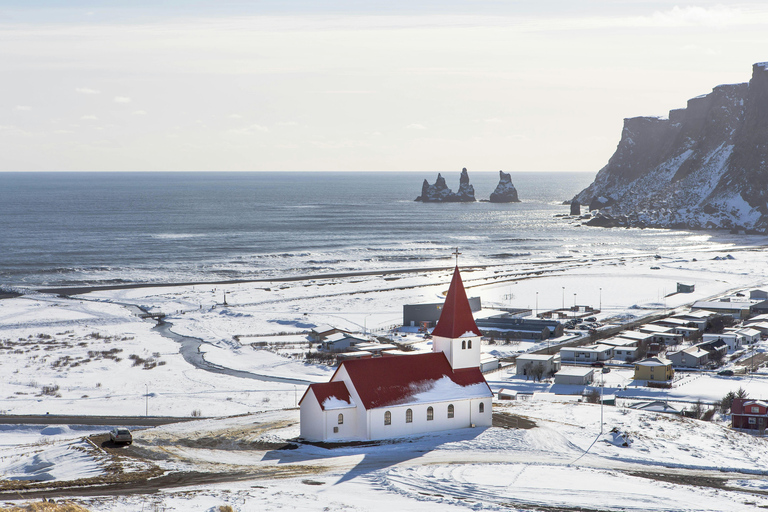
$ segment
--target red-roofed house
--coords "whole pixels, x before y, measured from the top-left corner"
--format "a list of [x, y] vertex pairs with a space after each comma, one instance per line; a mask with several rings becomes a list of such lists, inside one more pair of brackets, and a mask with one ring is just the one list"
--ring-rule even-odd
[[492, 393], [480, 370], [480, 338], [482, 334], [475, 324], [457, 266], [452, 280], [438, 324], [433, 332], [433, 353], [342, 361], [328, 383], [310, 385], [300, 402], [301, 438], [314, 441], [350, 440], [355, 439], [371, 440], [476, 426], [490, 426], [492, 421]]
[[768, 426], [768, 402], [761, 400], [757, 400], [745, 398], [734, 398], [731, 406], [732, 420], [732, 428], [745, 429], [764, 431]]

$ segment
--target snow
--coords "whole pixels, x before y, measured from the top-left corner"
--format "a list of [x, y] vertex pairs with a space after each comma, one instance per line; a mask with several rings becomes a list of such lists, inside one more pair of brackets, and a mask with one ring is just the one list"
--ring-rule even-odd
[[[297, 356], [310, 350], [306, 335], [312, 326], [325, 325], [392, 338], [389, 328], [402, 319], [402, 304], [428, 302], [445, 289], [451, 270], [442, 273], [402, 274], [395, 287], [378, 276], [274, 284], [270, 292], [246, 283], [228, 287], [226, 308], [216, 287], [175, 287], [101, 291], [70, 300], [36, 293], [0, 301], [0, 371], [3, 377], [0, 414], [64, 414], [144, 416], [147, 405], [150, 415], [188, 416], [196, 410], [209, 419], [136, 431], [134, 445], [163, 455], [162, 468], [225, 472], [250, 467], [255, 477], [241, 482], [165, 489], [155, 495], [111, 496], [77, 499], [95, 510], [208, 510], [226, 504], [247, 511], [257, 502], [260, 510], [446, 510], [526, 508], [579, 506], [602, 510], [721, 510], [727, 512], [768, 505], [768, 498], [752, 491], [767, 490], [765, 439], [728, 430], [726, 417], [707, 422], [628, 409], [637, 400], [663, 400], [680, 409], [696, 402], [712, 403], [742, 387], [754, 399], [768, 399], [768, 373], [763, 369], [749, 375], [721, 376], [706, 372], [679, 372], [671, 389], [651, 389], [634, 382], [632, 367], [611, 367], [611, 373], [597, 375], [606, 395], [616, 395], [617, 407], [603, 406], [604, 433], [600, 435], [600, 406], [575, 402], [581, 397], [555, 394], [584, 388], [528, 381], [506, 368], [486, 375], [492, 390], [506, 389], [532, 398], [494, 404], [494, 412], [515, 414], [537, 422], [532, 430], [496, 428], [453, 431], [389, 444], [328, 450], [302, 444], [296, 450], [264, 450], [241, 443], [290, 441], [299, 434], [297, 402], [306, 386], [263, 379], [287, 378], [305, 382], [327, 382], [334, 371], [330, 366], [303, 363]], [[602, 307], [597, 320], [615, 325], [654, 313], [681, 311], [691, 302], [766, 286], [765, 249], [737, 236], [727, 250], [711, 251], [703, 234], [700, 249], [677, 251], [675, 232], [658, 251], [661, 259], [628, 248], [606, 247], [602, 254], [546, 262], [518, 260], [515, 267], [480, 268], [465, 276], [483, 303], [522, 308], [560, 309], [563, 295], [578, 294], [578, 303]], [[0, 478], [37, 478], [58, 481], [104, 475], [105, 457], [80, 438], [109, 427], [47, 426], [0, 426]], [[179, 352], [180, 344], [164, 336], [120, 303], [140, 305], [166, 314], [174, 332], [200, 338], [202, 358], [225, 374], [194, 367]], [[468, 397], [488, 396], [485, 385], [459, 387], [443, 378], [418, 394], [419, 401], [438, 401], [459, 391]], [[723, 488], [676, 484], [629, 473], [649, 473], [728, 476]], [[558, 341], [482, 344], [483, 353], [504, 356], [557, 343]], [[397, 342], [428, 350], [432, 346], [416, 333], [396, 334]], [[221, 447], [178, 442], [197, 437], [221, 441]], [[672, 294], [677, 282], [695, 283], [693, 294]], [[513, 304], [507, 298], [510, 281], [515, 281]], [[246, 372], [247, 378], [226, 373], [226, 369]], [[131, 355], [156, 364], [134, 364]], [[629, 434], [630, 444], [624, 447], [619, 434]], [[728, 253], [737, 260], [713, 260]], [[340, 400], [325, 406], [349, 406]]]
[[466, 399], [487, 397], [491, 394], [486, 383], [481, 383], [465, 386], [461, 386], [455, 383], [447, 376], [443, 376], [442, 378], [425, 385], [426, 389], [419, 388], [407, 401], [417, 403], [436, 402], [447, 401], [453, 399]]
[[341, 409], [348, 408], [353, 406], [351, 403], [340, 399], [334, 396], [332, 396], [325, 399], [322, 404], [323, 409], [326, 410]]

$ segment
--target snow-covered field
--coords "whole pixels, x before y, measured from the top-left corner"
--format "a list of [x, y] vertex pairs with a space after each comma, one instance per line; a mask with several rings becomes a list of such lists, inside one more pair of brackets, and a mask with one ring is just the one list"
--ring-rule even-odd
[[[268, 415], [282, 426], [252, 433], [251, 440], [285, 441], [298, 435], [298, 411], [293, 410], [309, 382], [327, 381], [334, 368], [304, 363], [298, 355], [310, 349], [306, 331], [321, 324], [384, 336], [402, 320], [402, 304], [441, 301], [452, 272], [446, 271], [270, 283], [130, 289], [95, 292], [70, 299], [35, 293], [0, 301], [0, 412], [7, 414], [49, 414], [223, 417], [255, 413], [230, 420], [208, 420], [141, 431], [135, 445], [170, 453], [177, 467], [235, 468], [288, 468], [286, 474], [259, 473], [238, 482], [171, 489], [149, 496], [82, 498], [94, 510], [141, 510], [149, 505], [168, 510], [209, 510], [228, 503], [238, 510], [381, 510], [496, 509], [579, 506], [603, 510], [738, 510], [768, 504], [761, 494], [768, 486], [763, 477], [765, 440], [729, 431], [718, 422], [707, 423], [605, 406], [605, 435], [599, 439], [599, 407], [557, 398], [496, 405], [495, 410], [533, 418], [539, 427], [529, 430], [495, 428], [454, 432], [379, 446], [326, 450], [309, 446], [291, 450], [240, 450], [175, 446], [176, 429], [195, 429], [184, 436], [210, 436], [211, 430], [251, 429]], [[765, 249], [733, 247], [731, 259], [712, 259], [727, 253], [676, 253], [659, 247], [659, 257], [637, 254], [602, 259], [537, 262], [462, 271], [468, 295], [482, 297], [485, 316], [500, 312], [492, 307], [555, 309], [576, 304], [603, 308], [597, 319], [615, 324], [731, 291], [764, 287], [768, 281]], [[42, 434], [44, 427], [0, 427], [0, 472], [4, 480], [37, 471], [57, 480], [88, 477], [104, 470], [98, 455], [79, 449], [83, 432], [63, 425], [56, 437]], [[741, 387], [754, 397], [768, 397], [768, 376], [730, 377], [694, 374], [669, 390], [633, 387], [630, 370], [615, 369], [605, 376], [606, 393], [685, 402], [712, 402]], [[155, 330], [153, 321], [139, 319], [129, 304], [165, 315], [175, 333], [203, 340], [195, 354], [209, 367], [191, 365], [180, 353], [180, 344]], [[551, 393], [552, 383], [530, 383], [504, 370], [488, 375], [492, 387]], [[720, 488], [679, 479], [679, 474], [729, 477]], [[532, 348], [531, 342], [512, 345], [484, 345], [484, 350], [502, 356]], [[611, 443], [613, 427], [633, 440], [628, 448]], [[678, 282], [694, 283], [695, 293], [670, 295]], [[649, 478], [644, 472], [673, 473], [675, 477]], [[402, 341], [419, 343], [419, 335], [409, 334]]]

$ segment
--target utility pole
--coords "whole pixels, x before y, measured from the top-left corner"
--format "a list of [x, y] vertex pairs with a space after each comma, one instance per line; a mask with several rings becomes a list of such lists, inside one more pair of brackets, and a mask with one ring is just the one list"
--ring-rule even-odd
[[145, 397], [145, 417], [148, 417], [148, 384], [145, 383], [145, 392], [146, 390]]

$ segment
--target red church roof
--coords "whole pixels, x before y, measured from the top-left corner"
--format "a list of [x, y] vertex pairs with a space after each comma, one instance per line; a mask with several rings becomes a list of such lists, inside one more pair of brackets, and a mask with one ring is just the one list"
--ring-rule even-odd
[[342, 367], [346, 369], [365, 409], [369, 409], [406, 403], [414, 399], [415, 395], [427, 392], [434, 388], [435, 382], [447, 377], [454, 385], [465, 387], [477, 384], [485, 384], [481, 389], [475, 388], [462, 394], [462, 389], [453, 390], [456, 399], [493, 396], [479, 368], [473, 368], [453, 370], [444, 354], [439, 352], [421, 354], [343, 361], [332, 379], [334, 379]]
[[438, 323], [432, 333], [433, 336], [438, 336], [451, 339], [462, 337], [465, 333], [470, 332], [478, 336], [483, 336], [476, 324], [466, 294], [461, 278], [458, 266], [456, 266], [453, 276]]
[[303, 402], [309, 389], [311, 388], [322, 410], [325, 410], [325, 403], [328, 398], [333, 399], [334, 398], [352, 405], [352, 401], [348, 390], [345, 383], [341, 381], [334, 381], [336, 382], [320, 383], [311, 384], [299, 403]]

